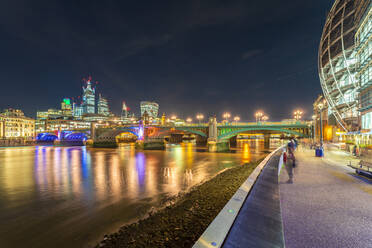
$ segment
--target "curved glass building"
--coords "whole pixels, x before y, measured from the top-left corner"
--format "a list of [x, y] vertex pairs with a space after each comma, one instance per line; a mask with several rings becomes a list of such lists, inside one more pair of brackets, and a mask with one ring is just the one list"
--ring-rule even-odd
[[355, 19], [355, 15], [359, 0], [336, 0], [329, 13], [326, 20], [320, 42], [318, 61], [319, 73], [322, 89], [329, 106], [329, 111], [333, 114], [340, 125], [346, 131], [350, 131], [358, 128], [358, 117], [359, 115], [357, 102], [358, 98], [358, 83], [356, 79], [356, 64], [354, 44], [356, 31], [357, 27]]

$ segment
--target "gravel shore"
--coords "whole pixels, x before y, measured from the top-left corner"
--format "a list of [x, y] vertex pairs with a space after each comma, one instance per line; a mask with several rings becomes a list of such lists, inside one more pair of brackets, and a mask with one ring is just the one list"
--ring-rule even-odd
[[208, 181], [191, 189], [188, 193], [182, 195], [172, 204], [150, 215], [146, 218], [135, 223], [121, 227], [119, 231], [109, 235], [105, 235], [104, 239], [95, 247], [192, 247], [192, 246], [227, 202], [260, 162], [261, 161], [237, 166], [225, 171]]

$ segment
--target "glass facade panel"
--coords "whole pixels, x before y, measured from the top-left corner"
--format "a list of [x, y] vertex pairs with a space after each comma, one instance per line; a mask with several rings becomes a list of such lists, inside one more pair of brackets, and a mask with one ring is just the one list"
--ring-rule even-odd
[[362, 129], [372, 129], [372, 112], [368, 112], [370, 113], [367, 113], [363, 115], [362, 116]]
[[[336, 0], [327, 18], [321, 40], [322, 41], [319, 53], [319, 75], [324, 95], [333, 114], [340, 125], [346, 130], [355, 126], [358, 118], [349, 118], [355, 115], [351, 112], [356, 109], [357, 89], [355, 67], [357, 61], [355, 57], [354, 45], [356, 29], [356, 24], [354, 21], [355, 8], [353, 0]], [[328, 40], [327, 44], [323, 42]]]

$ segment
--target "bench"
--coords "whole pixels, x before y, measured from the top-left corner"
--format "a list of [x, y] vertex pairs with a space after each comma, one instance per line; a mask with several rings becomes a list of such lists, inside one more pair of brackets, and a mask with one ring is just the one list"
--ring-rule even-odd
[[364, 174], [368, 175], [372, 177], [372, 163], [370, 162], [364, 161], [366, 160], [361, 160], [359, 163], [359, 167], [356, 168], [356, 173], [359, 174]]

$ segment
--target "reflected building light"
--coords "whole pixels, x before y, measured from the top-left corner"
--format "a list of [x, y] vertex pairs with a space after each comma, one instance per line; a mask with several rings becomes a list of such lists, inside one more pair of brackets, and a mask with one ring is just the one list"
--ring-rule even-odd
[[105, 173], [105, 157], [104, 152], [97, 152], [96, 155], [96, 161], [94, 170], [95, 184], [96, 191], [97, 197], [100, 201], [101, 200], [105, 197], [106, 186]]
[[53, 158], [54, 156], [53, 163], [53, 185], [55, 191], [58, 192], [61, 182], [62, 184], [61, 166], [61, 148], [59, 147], [55, 147], [53, 153]]
[[[0, 157], [0, 162], [1, 170], [2, 174], [0, 174], [0, 190], [4, 190], [7, 199], [8, 197], [10, 201], [15, 200], [17, 201], [13, 201], [14, 204], [21, 204], [22, 201], [25, 200], [24, 195], [20, 194], [15, 194], [15, 192], [29, 192], [34, 190], [35, 181], [34, 180], [33, 162], [32, 158], [25, 163], [21, 164], [17, 162], [18, 158], [22, 156], [30, 156], [22, 153], [22, 149], [8, 148], [8, 151], [5, 151], [5, 155]], [[30, 151], [33, 152], [33, 150]]]
[[127, 178], [128, 180], [126, 186], [127, 191], [128, 189], [128, 197], [132, 198], [136, 198], [139, 196], [138, 183], [138, 178], [136, 170], [136, 159], [135, 152], [129, 156], [128, 166], [125, 167], [126, 171]]
[[157, 171], [160, 166], [159, 165], [159, 161], [154, 157], [149, 154], [148, 155], [146, 158], [146, 183], [145, 181], [146, 189], [146, 194], [150, 197], [155, 195], [158, 193], [158, 189], [157, 184], [158, 186], [158, 180], [157, 182], [158, 176]]
[[74, 193], [78, 195], [81, 194], [81, 175], [80, 158], [80, 154], [79, 150], [74, 150], [73, 148], [69, 148], [68, 151], [68, 153], [71, 158], [71, 165], [70, 172], [72, 175], [72, 188]]
[[87, 150], [85, 146], [81, 148], [81, 158], [82, 176], [83, 180], [88, 180], [88, 179], [90, 175], [90, 154], [86, 152], [88, 151]]
[[144, 153], [140, 152], [139, 151], [136, 155], [136, 169], [138, 177], [138, 182], [140, 187], [143, 186], [145, 177], [146, 169], [146, 159]]
[[249, 143], [244, 142], [243, 145], [242, 161], [244, 163], [250, 163], [251, 161], [251, 155], [250, 150]]
[[110, 176], [111, 192], [112, 192], [114, 196], [119, 197], [115, 200], [119, 200], [121, 197], [121, 184], [120, 165], [118, 155], [113, 155], [111, 159], [110, 168]]
[[70, 168], [68, 149], [64, 148], [61, 153], [61, 159], [60, 161], [62, 166], [61, 177], [63, 179], [61, 179], [63, 187], [64, 192], [69, 193], [68, 191], [72, 189], [71, 188], [70, 185], [71, 181], [69, 178], [70, 171], [71, 167]]

